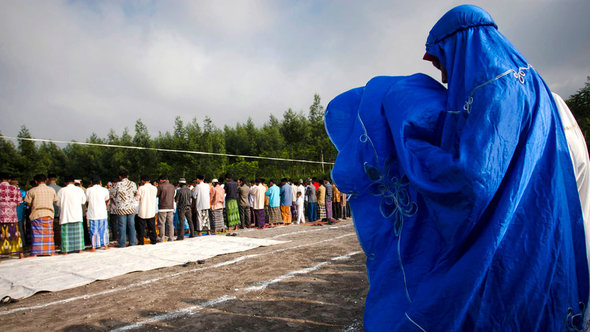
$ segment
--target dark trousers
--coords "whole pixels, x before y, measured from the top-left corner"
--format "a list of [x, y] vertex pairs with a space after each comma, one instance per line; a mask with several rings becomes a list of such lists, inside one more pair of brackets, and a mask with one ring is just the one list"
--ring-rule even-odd
[[341, 203], [339, 202], [333, 202], [333, 218], [337, 220], [338, 219], [342, 218], [341, 210], [342, 212], [342, 210], [340, 206]]
[[195, 228], [193, 223], [192, 214], [192, 210], [189, 205], [185, 207], [177, 208], [177, 212], [179, 221], [179, 227], [177, 237], [178, 241], [184, 239], [184, 217], [186, 216], [190, 231], [190, 236], [194, 238], [195, 232], [194, 233]]
[[111, 232], [111, 236], [110, 239], [118, 239], [118, 218], [116, 214], [109, 214], [108, 225], [109, 223], [109, 228]]
[[[137, 233], [138, 245], [144, 245], [144, 238], [147, 236], [149, 239], [151, 244], [155, 244], [157, 241], [157, 237], [155, 225], [155, 217], [145, 219], [140, 217], [136, 216], [136, 221], [135, 226]], [[147, 235], [146, 233], [147, 230]]]
[[250, 211], [250, 207], [248, 206], [239, 206], [239, 212], [241, 223], [242, 228], [250, 228], [251, 226]]

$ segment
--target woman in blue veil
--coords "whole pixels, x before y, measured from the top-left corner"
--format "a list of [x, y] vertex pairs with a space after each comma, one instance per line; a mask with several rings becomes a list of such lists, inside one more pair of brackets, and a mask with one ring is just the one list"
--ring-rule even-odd
[[448, 82], [448, 89], [421, 73], [406, 77], [377, 77], [361, 88], [354, 89], [335, 98], [326, 109], [326, 128], [339, 153], [331, 175], [340, 189], [353, 195], [350, 201], [359, 240], [366, 254], [370, 287], [366, 302], [364, 323], [366, 330], [411, 331], [541, 331], [582, 330], [583, 302], [588, 299], [588, 275], [581, 208], [566, 140], [555, 103], [546, 84], [530, 64], [500, 32], [489, 14], [479, 7], [464, 5], [447, 12], [433, 27], [428, 37], [425, 57], [440, 67]]

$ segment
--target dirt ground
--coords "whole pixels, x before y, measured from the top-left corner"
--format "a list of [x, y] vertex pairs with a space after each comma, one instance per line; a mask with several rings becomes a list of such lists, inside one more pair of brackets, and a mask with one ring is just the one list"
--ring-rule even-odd
[[0, 306], [0, 324], [2, 331], [122, 331], [126, 330], [147, 331], [177, 330], [192, 331], [275, 331], [279, 330], [298, 331], [362, 331], [362, 314], [368, 286], [363, 254], [358, 243], [352, 222], [348, 220], [333, 225], [315, 226], [293, 225], [261, 230], [238, 230], [238, 236], [275, 239], [288, 242], [268, 247], [262, 247], [239, 253], [217, 256], [202, 263], [190, 262], [184, 265], [143, 272], [137, 272], [71, 289], [52, 293], [40, 293], [17, 302]]

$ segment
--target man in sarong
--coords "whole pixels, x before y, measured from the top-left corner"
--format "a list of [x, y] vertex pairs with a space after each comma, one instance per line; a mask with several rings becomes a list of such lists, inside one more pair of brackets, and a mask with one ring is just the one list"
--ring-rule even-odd
[[83, 213], [82, 206], [86, 203], [87, 199], [83, 190], [79, 187], [74, 185], [74, 179], [71, 175], [64, 178], [65, 186], [57, 193], [57, 204], [60, 208], [61, 240], [62, 240], [61, 249], [63, 254], [76, 251], [80, 253], [85, 249], [83, 226]]
[[30, 257], [34, 257], [38, 255], [54, 255], [55, 251], [53, 227], [54, 206], [57, 202], [57, 195], [54, 189], [46, 185], [46, 177], [42, 174], [38, 174], [34, 176], [34, 180], [37, 186], [29, 190], [25, 198], [25, 202], [31, 207], [31, 212], [29, 217], [31, 221], [32, 249]]
[[252, 206], [254, 213], [256, 225], [259, 229], [265, 228], [265, 195], [266, 189], [261, 183], [261, 181], [258, 177], [250, 188], [250, 193], [253, 198], [253, 202]]
[[225, 191], [224, 190], [219, 183], [218, 179], [213, 179], [212, 182], [213, 188], [211, 198], [211, 227], [213, 230], [213, 234], [215, 234], [219, 231], [223, 231], [225, 227], [223, 215], [223, 208]]
[[21, 236], [18, 226], [18, 221], [16, 209], [17, 205], [21, 204], [23, 200], [19, 189], [9, 184], [10, 176], [5, 173], [1, 173], [0, 176], [1, 179], [0, 188], [0, 257], [17, 255], [21, 258], [24, 258]]
[[280, 203], [280, 190], [276, 183], [275, 179], [271, 179], [269, 182], [269, 188], [265, 191], [265, 196], [267, 196], [269, 200], [268, 215], [268, 222], [274, 227], [282, 222], [281, 216]]
[[326, 206], [326, 188], [323, 183], [319, 183], [319, 185], [316, 192], [319, 215], [319, 220], [323, 221], [327, 221]]
[[[61, 244], [61, 226], [59, 222], [60, 215], [59, 206], [56, 204], [54, 204], [53, 230], [54, 238], [54, 243], [56, 250]], [[57, 175], [52, 173], [47, 175], [47, 182], [48, 180], [47, 186], [55, 190], [56, 195], [62, 187], [57, 184]]]
[[312, 179], [307, 179], [306, 183], [305, 192], [305, 200], [307, 204], [304, 208], [307, 213], [307, 220], [310, 222], [315, 222], [317, 219], [317, 200], [316, 191], [315, 187], [312, 182]]
[[286, 178], [281, 179], [280, 194], [280, 209], [282, 221], [285, 225], [291, 224], [292, 220], [291, 208], [293, 203], [292, 199], [292, 189]]
[[196, 201], [195, 205], [197, 212], [197, 228], [198, 236], [201, 236], [203, 231], [207, 231], [209, 235], [211, 230], [209, 219], [210, 201], [210, 189], [208, 184], [204, 182], [204, 175], [197, 175], [197, 183], [193, 191], [192, 198]]
[[333, 219], [332, 199], [333, 201], [333, 189], [331, 184], [328, 178], [324, 178], [323, 183], [323, 184], [325, 188], [325, 200], [326, 220], [329, 222], [333, 222], [332, 217]]
[[428, 35], [425, 58], [441, 69], [442, 81], [448, 83], [448, 89], [426, 75], [418, 74], [406, 77], [376, 77], [363, 88], [354, 89], [335, 98], [326, 110], [326, 128], [339, 153], [331, 175], [342, 191], [355, 194], [349, 201], [354, 213], [356, 230], [366, 255], [370, 287], [365, 304], [364, 328], [368, 331], [581, 331], [587, 327], [582, 318], [589, 287], [582, 209], [566, 138], [555, 102], [547, 85], [519, 51], [501, 34], [490, 15], [479, 7], [464, 5], [452, 9], [437, 22]]
[[238, 197], [238, 186], [237, 182], [233, 180], [232, 176], [229, 174], [225, 174], [225, 184], [223, 189], [225, 190], [225, 206], [228, 226], [229, 230], [237, 230], [240, 223], [240, 216], [237, 199]]
[[109, 249], [108, 208], [110, 197], [108, 189], [103, 187], [99, 176], [95, 175], [91, 180], [91, 186], [86, 191], [88, 205], [87, 218], [89, 225], [90, 238], [92, 247], [91, 251], [94, 252], [98, 248], [104, 247], [105, 250]]

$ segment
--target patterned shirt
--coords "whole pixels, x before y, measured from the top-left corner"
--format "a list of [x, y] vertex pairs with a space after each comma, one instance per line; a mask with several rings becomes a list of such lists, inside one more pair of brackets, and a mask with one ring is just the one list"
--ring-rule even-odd
[[8, 182], [2, 182], [0, 185], [0, 223], [18, 223], [16, 208], [22, 201], [22, 196], [18, 188], [9, 184]]
[[130, 181], [126, 178], [116, 183], [115, 187], [116, 189], [116, 194], [115, 198], [116, 206], [115, 214], [122, 215], [135, 214], [137, 205], [136, 197], [137, 193], [137, 185], [132, 181]]
[[36, 187], [32, 188], [27, 194], [24, 201], [31, 205], [31, 209], [30, 220], [35, 220], [44, 217], [54, 218], [54, 206], [57, 202], [57, 195], [54, 189], [50, 187], [43, 183], [41, 183]]

